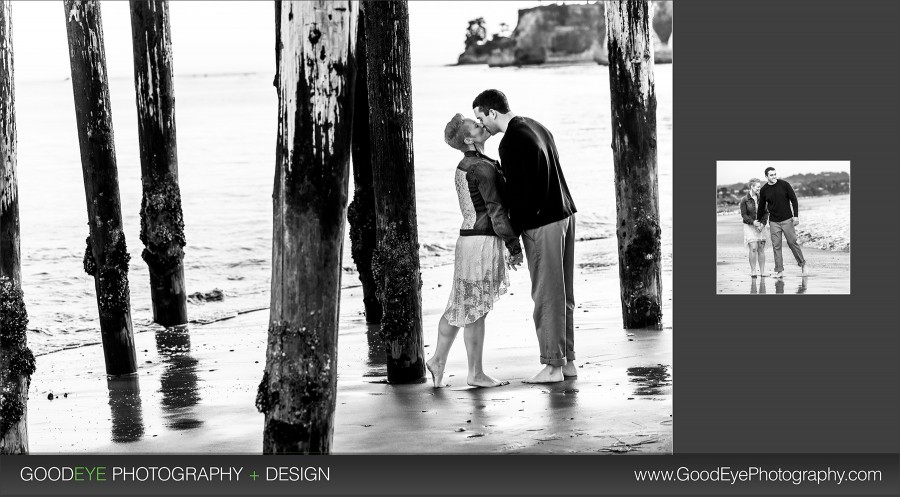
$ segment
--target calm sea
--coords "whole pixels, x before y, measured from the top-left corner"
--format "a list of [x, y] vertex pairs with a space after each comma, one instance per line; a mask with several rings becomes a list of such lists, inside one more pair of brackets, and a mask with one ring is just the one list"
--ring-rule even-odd
[[[189, 303], [189, 318], [206, 321], [269, 305], [272, 203], [277, 100], [270, 73], [179, 77], [175, 81], [179, 171], [187, 241], [184, 264], [188, 293], [224, 290], [223, 302]], [[595, 65], [493, 69], [483, 66], [413, 67], [414, 148], [422, 267], [453, 263], [453, 249], [461, 220], [454, 188], [454, 169], [461, 155], [442, 142], [443, 125], [457, 112], [470, 115], [472, 98], [484, 88], [504, 90], [514, 111], [542, 122], [554, 133], [568, 183], [578, 210], [577, 236], [581, 242], [606, 239], [601, 249], [580, 257], [582, 271], [609, 271], [616, 263], [614, 236], [615, 207], [607, 67]], [[23, 287], [29, 318], [29, 345], [38, 354], [100, 341], [93, 278], [83, 272], [82, 261], [88, 228], [71, 81], [19, 83], [16, 89]], [[130, 277], [132, 313], [136, 333], [152, 329], [148, 270], [140, 256], [143, 246], [139, 239], [140, 168], [133, 82], [128, 78], [109, 80], [124, 223], [131, 260]], [[664, 262], [670, 266], [672, 253], [672, 65], [655, 66], [658, 107], [658, 154]], [[359, 285], [346, 240], [343, 286]], [[487, 154], [497, 158], [498, 136], [488, 141]]]

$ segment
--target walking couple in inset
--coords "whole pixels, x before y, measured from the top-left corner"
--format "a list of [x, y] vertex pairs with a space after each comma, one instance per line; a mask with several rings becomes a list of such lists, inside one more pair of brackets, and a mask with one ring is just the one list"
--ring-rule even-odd
[[[446, 386], [443, 379], [448, 353], [459, 329], [463, 328], [468, 360], [467, 384], [478, 387], [495, 387], [509, 383], [485, 374], [482, 362], [486, 317], [509, 284], [508, 269], [515, 269], [523, 263], [523, 245], [531, 281], [531, 293], [534, 304], [533, 316], [540, 350], [540, 363], [545, 366], [525, 383], [550, 383], [576, 377], [573, 314], [575, 308], [573, 290], [575, 207], [565, 181], [552, 134], [538, 121], [512, 113], [504, 93], [491, 89], [478, 94], [473, 103], [474, 120], [457, 113], [444, 128], [445, 143], [465, 154], [455, 170], [455, 184], [463, 220], [455, 250], [454, 278], [447, 307], [439, 322], [437, 343], [433, 355], [426, 363], [435, 388]], [[497, 132], [504, 135], [499, 145], [500, 162], [484, 155], [484, 143]]]
[[743, 224], [744, 243], [748, 248], [748, 254], [752, 278], [768, 276], [765, 270], [765, 243], [771, 239], [775, 262], [774, 278], [782, 278], [784, 270], [782, 251], [782, 237], [786, 240], [787, 244], [801, 269], [802, 276], [808, 276], [808, 266], [799, 243], [795, 228], [799, 223], [799, 205], [796, 194], [789, 183], [778, 178], [775, 168], [767, 167], [764, 172], [767, 181], [763, 185], [761, 180], [754, 178], [749, 181], [749, 192], [741, 201], [740, 207]]

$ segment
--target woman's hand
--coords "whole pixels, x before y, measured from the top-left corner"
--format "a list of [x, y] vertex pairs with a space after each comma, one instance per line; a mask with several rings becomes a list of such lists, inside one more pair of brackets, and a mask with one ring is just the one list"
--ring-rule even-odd
[[513, 270], [517, 270], [517, 267], [523, 263], [523, 255], [521, 251], [516, 254], [509, 257], [507, 261], [507, 266]]

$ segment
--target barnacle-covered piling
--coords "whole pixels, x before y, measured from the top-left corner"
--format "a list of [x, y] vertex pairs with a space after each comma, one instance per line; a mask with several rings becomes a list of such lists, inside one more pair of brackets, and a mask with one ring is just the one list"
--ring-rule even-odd
[[337, 349], [342, 247], [346, 216], [354, 85], [356, 68], [354, 58], [357, 23], [357, 4], [349, 1], [276, 2], [276, 84], [279, 106], [275, 183], [273, 198], [273, 249], [270, 318], [264, 375], [260, 384], [256, 405], [265, 415], [263, 452], [269, 454], [302, 453], [327, 453], [331, 451], [337, 376]]
[[367, 323], [380, 323], [382, 318], [382, 306], [377, 294], [377, 289], [372, 267], [372, 258], [376, 245], [376, 220], [372, 164], [372, 152], [369, 128], [369, 118], [366, 68], [365, 33], [365, 2], [361, 2], [358, 22], [356, 59], [358, 67], [354, 100], [354, 116], [352, 146], [352, 156], [354, 187], [353, 199], [348, 208], [348, 217], [351, 245], [351, 254], [358, 271], [362, 287], [365, 316]]
[[377, 247], [373, 260], [373, 268], [384, 313], [381, 321], [387, 356], [388, 381], [394, 383], [421, 382], [425, 375], [421, 299], [421, 283], [418, 248], [413, 150], [409, 19], [407, 1], [392, 0], [365, 2], [365, 29], [370, 133], [375, 197]]
[[128, 272], [129, 257], [123, 232], [118, 179], [100, 7], [97, 0], [66, 0], [64, 4], [75, 107], [88, 216], [90, 246], [85, 255], [84, 268], [94, 276], [107, 375], [134, 374], [137, 370], [131, 317]]
[[145, 246], [142, 256], [149, 269], [154, 322], [169, 327], [187, 323], [186, 291], [184, 281], [183, 261], [185, 241], [177, 163], [173, 61], [168, 0], [138, 0], [130, 2], [135, 84], [143, 192], [141, 208], [141, 240]]
[[606, 19], [609, 59], [609, 70], [617, 215], [617, 230], [622, 309], [625, 328], [659, 327], [661, 323], [661, 240], [657, 162], [656, 101], [653, 73], [653, 53], [651, 44], [650, 7], [648, 3], [624, 0], [606, 2]]
[[21, 268], [17, 173], [17, 137], [15, 117], [14, 66], [11, 11], [11, 2], [1, 1], [0, 6], [0, 454], [28, 454], [27, 417], [28, 390], [31, 376], [35, 369], [35, 359], [27, 344], [27, 314], [21, 289]]

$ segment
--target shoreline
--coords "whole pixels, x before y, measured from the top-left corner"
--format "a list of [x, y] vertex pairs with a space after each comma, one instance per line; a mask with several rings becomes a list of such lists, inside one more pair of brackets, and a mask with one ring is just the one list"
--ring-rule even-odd
[[[663, 330], [622, 330], [617, 267], [589, 271], [576, 266], [576, 349], [579, 378], [554, 384], [530, 385], [520, 382], [540, 369], [531, 315], [530, 284], [527, 271], [512, 272], [510, 289], [488, 317], [484, 360], [486, 373], [512, 382], [504, 387], [482, 389], [465, 386], [466, 359], [462, 337], [451, 348], [445, 377], [452, 387], [435, 389], [427, 382], [392, 386], [385, 381], [386, 368], [381, 346], [377, 342], [377, 327], [364, 323], [361, 288], [343, 288], [338, 347], [338, 386], [332, 454], [370, 453], [672, 453], [672, 273], [667, 267], [663, 272], [664, 318]], [[263, 416], [253, 406], [264, 366], [269, 313], [252, 312], [211, 324], [188, 327], [189, 331], [165, 330], [134, 335], [140, 370], [134, 379], [112, 380], [105, 378], [101, 346], [93, 345], [41, 355], [29, 392], [29, 438], [32, 453], [261, 453]], [[446, 303], [453, 265], [423, 269], [423, 323], [427, 358], [435, 344], [437, 323]], [[585, 261], [576, 252], [576, 263]]]
[[[740, 218], [717, 216], [716, 223], [716, 294], [850, 294], [850, 252], [822, 250], [807, 246], [800, 242], [804, 256], [810, 266], [810, 274], [806, 277], [801, 276], [801, 271], [786, 243], [781, 244], [784, 267], [784, 278], [778, 279], [773, 277], [751, 278], [747, 247], [743, 243], [743, 230]], [[766, 244], [766, 273], [774, 272], [774, 259], [773, 250], [770, 242]]]
[[[815, 197], [800, 197], [801, 215], [801, 224], [797, 226], [797, 233], [803, 247], [809, 247], [834, 252], [850, 252], [850, 194], [841, 194], [839, 195], [827, 195]], [[716, 210], [717, 218], [730, 217], [740, 223], [740, 208], [732, 208], [725, 210]]]

